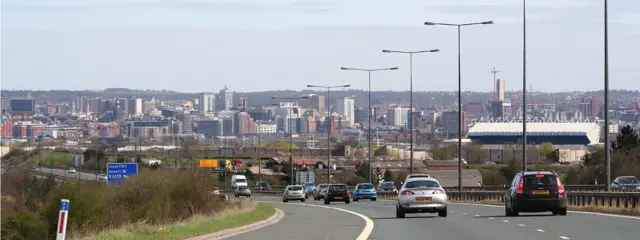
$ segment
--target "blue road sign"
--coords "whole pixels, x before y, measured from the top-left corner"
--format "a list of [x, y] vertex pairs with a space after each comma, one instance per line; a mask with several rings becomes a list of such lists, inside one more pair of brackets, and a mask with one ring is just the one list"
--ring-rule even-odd
[[68, 211], [69, 209], [69, 200], [65, 199], [62, 199], [60, 205], [60, 211]]
[[137, 163], [107, 163], [107, 184], [119, 184], [124, 178], [132, 176], [136, 176], [138, 172], [138, 167]]

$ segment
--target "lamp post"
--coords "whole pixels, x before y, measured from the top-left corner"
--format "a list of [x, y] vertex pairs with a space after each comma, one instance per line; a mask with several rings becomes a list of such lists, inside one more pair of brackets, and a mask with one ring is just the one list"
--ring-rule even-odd
[[384, 50], [381, 51], [384, 53], [392, 53], [407, 54], [409, 55], [410, 79], [410, 112], [409, 117], [410, 127], [410, 163], [409, 174], [412, 174], [413, 169], [414, 147], [413, 148], [414, 142], [414, 134], [415, 128], [414, 130], [415, 123], [413, 117], [413, 70], [412, 72], [413, 66], [413, 54], [439, 52], [439, 49], [430, 49], [432, 50], [410, 51]]
[[[292, 122], [291, 123], [291, 118], [293, 115], [293, 103], [290, 103], [289, 110], [289, 117], [287, 122], [288, 126], [289, 139], [290, 143], [290, 161], [289, 159], [290, 167], [290, 184], [293, 185], [295, 181], [294, 170], [293, 155], [292, 146], [293, 141], [292, 137], [293, 133], [291, 128]], [[289, 100], [306, 99], [309, 97], [307, 96], [304, 96], [300, 97], [285, 97], [283, 98], [271, 97], [271, 99], [280, 100]]]
[[330, 93], [331, 89], [338, 88], [346, 88], [351, 86], [349, 85], [341, 85], [331, 86], [311, 85], [307, 85], [307, 87], [312, 88], [322, 88], [327, 89], [327, 107], [326, 105], [327, 113], [327, 145], [327, 183], [330, 183], [330, 172], [331, 168], [330, 161], [331, 150], [330, 139], [331, 133], [330, 124], [331, 120], [330, 115]]
[[372, 167], [371, 162], [372, 158], [371, 137], [371, 125], [372, 127], [371, 121], [372, 117], [371, 116], [372, 111], [371, 104], [371, 73], [378, 71], [390, 71], [397, 70], [399, 67], [384, 68], [370, 69], [350, 68], [342, 67], [341, 70], [354, 71], [363, 71], [368, 73], [368, 169], [368, 181], [372, 184]]
[[[526, 78], [527, 74], [526, 69], [527, 64], [526, 63], [527, 56], [526, 53], [527, 48], [526, 47], [526, 0], [523, 0], [523, 34], [523, 78], [523, 103], [522, 101], [523, 107], [522, 112], [523, 116], [522, 127], [523, 127], [522, 138], [522, 170], [526, 172], [527, 170], [527, 113], [526, 88], [527, 84]], [[532, 107], [532, 115], [533, 113], [533, 105]]]
[[461, 103], [462, 99], [461, 94], [461, 28], [463, 27], [477, 25], [484, 25], [493, 24], [493, 21], [487, 21], [483, 22], [478, 22], [459, 24], [444, 23], [430, 22], [425, 22], [424, 25], [431, 26], [436, 26], [434, 25], [457, 27], [457, 42], [458, 64], [458, 118], [458, 150], [457, 148], [458, 156], [458, 190], [462, 192], [462, 163], [461, 159], [462, 153], [461, 147], [462, 143], [462, 107]]
[[605, 152], [604, 150], [606, 165], [606, 190], [610, 192], [611, 178], [611, 164], [609, 132], [610, 132], [609, 125], [609, 64], [608, 57], [609, 53], [608, 48], [608, 0], [604, 0], [604, 96], [604, 100], [605, 108], [604, 106], [605, 130], [604, 144]]

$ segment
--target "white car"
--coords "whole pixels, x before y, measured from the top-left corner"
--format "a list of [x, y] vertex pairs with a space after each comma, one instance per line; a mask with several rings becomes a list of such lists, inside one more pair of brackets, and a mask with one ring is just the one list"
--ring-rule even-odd
[[406, 213], [438, 213], [438, 217], [447, 217], [447, 207], [448, 199], [446, 192], [437, 179], [433, 178], [419, 177], [408, 178], [398, 193], [396, 207], [396, 218], [404, 218]]
[[305, 194], [303, 186], [299, 185], [290, 185], [285, 188], [283, 195], [282, 202], [287, 202], [290, 200], [300, 200], [301, 202], [305, 202], [306, 198], [305, 199]]
[[98, 181], [101, 182], [107, 182], [107, 175], [105, 174], [99, 174], [98, 177]]
[[77, 173], [75, 169], [73, 168], [69, 168], [68, 171], [68, 173]]

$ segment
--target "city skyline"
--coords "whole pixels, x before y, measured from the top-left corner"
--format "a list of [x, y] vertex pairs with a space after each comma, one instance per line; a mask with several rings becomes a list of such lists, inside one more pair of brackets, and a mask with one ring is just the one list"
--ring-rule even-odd
[[[494, 66], [502, 71], [497, 77], [506, 81], [506, 90], [521, 90], [521, 4], [503, 0], [479, 3], [468, 1], [407, 1], [392, 4], [381, 1], [311, 1], [271, 1], [267, 4], [251, 1], [236, 2], [190, 1], [173, 2], [161, 1], [85, 1], [73, 0], [28, 2], [8, 0], [2, 3], [3, 25], [2, 31], [3, 89], [96, 89], [122, 87], [141, 89], [170, 89], [182, 92], [201, 92], [203, 88], [213, 90], [225, 84], [239, 92], [282, 89], [303, 90], [306, 84], [351, 84], [353, 89], [366, 89], [366, 80], [361, 74], [340, 72], [340, 66], [367, 67], [399, 66], [399, 71], [376, 74], [372, 80], [372, 91], [408, 91], [408, 61], [400, 56], [383, 55], [381, 49], [418, 50], [439, 48], [442, 52], [416, 57], [414, 61], [414, 91], [451, 91], [456, 88], [455, 29], [423, 26], [424, 21], [460, 22], [494, 20], [496, 25], [463, 30], [462, 90], [489, 92], [493, 89], [491, 70]], [[587, 91], [603, 89], [602, 56], [602, 5], [600, 0], [572, 0], [559, 3], [546, 0], [528, 3], [528, 79], [535, 91], [550, 92]], [[632, 83], [640, 77], [635, 68], [640, 47], [632, 43], [640, 42], [640, 2], [610, 2], [611, 88], [639, 90], [640, 85]]]

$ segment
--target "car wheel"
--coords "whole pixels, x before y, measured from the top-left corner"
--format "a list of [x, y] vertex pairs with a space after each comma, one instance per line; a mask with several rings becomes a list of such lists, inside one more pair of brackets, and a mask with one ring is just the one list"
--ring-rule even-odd
[[377, 198], [373, 198], [373, 199], [370, 200], [372, 201], [377, 201]]
[[354, 197], [353, 200], [355, 202], [359, 201], [358, 200], [358, 199]]
[[326, 199], [324, 201], [325, 206], [326, 205], [329, 205], [330, 203], [331, 202]]
[[287, 199], [283, 199], [284, 204], [285, 203], [289, 201]]
[[405, 218], [405, 213], [404, 209], [400, 208], [402, 207], [397, 206], [396, 209], [396, 218]]
[[446, 206], [445, 208], [439, 211], [438, 212], [438, 216], [441, 217], [447, 217], [448, 213], [447, 208]]
[[301, 202], [305, 202], [307, 200], [305, 199], [301, 199]]
[[517, 208], [512, 206], [511, 212], [512, 210], [512, 216], [518, 216], [519, 214], [519, 212]]
[[561, 208], [558, 210], [558, 214], [562, 216], [566, 216], [567, 214], [567, 208], [565, 207], [566, 208]]
[[345, 201], [345, 204], [350, 204], [350, 200], [348, 197]]

